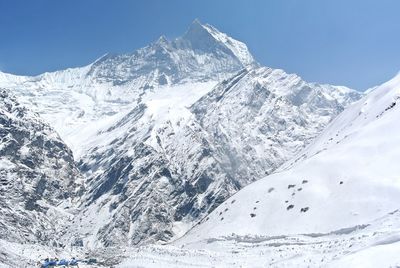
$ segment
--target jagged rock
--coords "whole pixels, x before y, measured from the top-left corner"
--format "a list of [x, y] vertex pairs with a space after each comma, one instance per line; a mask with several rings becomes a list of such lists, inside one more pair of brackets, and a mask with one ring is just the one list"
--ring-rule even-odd
[[14, 242], [34, 242], [49, 243], [59, 227], [57, 218], [66, 217], [55, 210], [62, 202], [64, 206], [71, 204], [71, 200], [77, 198], [82, 192], [81, 188], [82, 178], [74, 162], [71, 150], [64, 144], [53, 129], [41, 120], [39, 116], [20, 104], [8, 90], [0, 89], [0, 179], [1, 183], [0, 188], [0, 235], [2, 239]]

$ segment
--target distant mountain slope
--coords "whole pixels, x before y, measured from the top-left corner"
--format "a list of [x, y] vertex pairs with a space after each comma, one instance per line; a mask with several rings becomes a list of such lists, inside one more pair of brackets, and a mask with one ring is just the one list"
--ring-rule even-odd
[[214, 80], [219, 80], [229, 77], [239, 70], [245, 67], [252, 66], [257, 64], [248, 50], [246, 45], [228, 36], [209, 25], [203, 25], [196, 19], [183, 36], [171, 41], [162, 36], [155, 42], [130, 54], [114, 55], [107, 55], [98, 60], [92, 65], [88, 75], [93, 77], [95, 81], [104, 82], [112, 82], [114, 85], [128, 83], [140, 79], [146, 78], [147, 83], [142, 86], [146, 87], [152, 87], [157, 85], [174, 84], [186, 81], [195, 82]]
[[202, 127], [208, 132], [217, 149], [216, 153], [224, 160], [224, 165], [231, 169], [232, 176], [243, 178], [242, 186], [273, 171], [311, 141], [328, 123], [348, 105], [360, 98], [361, 94], [348, 88], [304, 82], [298, 75], [288, 74], [281, 70], [264, 67], [244, 71], [220, 84], [212, 91], [202, 98], [191, 107], [191, 111], [195, 114]]
[[387, 215], [398, 208], [400, 200], [400, 186], [399, 181], [400, 167], [397, 160], [400, 156], [400, 129], [399, 125], [400, 111], [399, 107], [400, 95], [400, 74], [390, 81], [374, 89], [366, 96], [339, 115], [322, 133], [319, 137], [295, 159], [282, 167], [279, 172], [264, 178], [244, 188], [225, 202], [182, 239], [180, 243], [198, 241], [213, 238], [235, 236], [269, 236], [328, 233], [340, 229], [368, 225], [370, 221]]
[[55, 236], [58, 232], [58, 228], [63, 222], [58, 219], [65, 218], [68, 223], [69, 215], [62, 208], [75, 206], [74, 201], [80, 194], [83, 181], [79, 171], [74, 163], [72, 153], [52, 128], [41, 120], [39, 116], [20, 104], [8, 90], [0, 89], [0, 219], [0, 235], [2, 239], [14, 242], [36, 242], [49, 244], [57, 241]]

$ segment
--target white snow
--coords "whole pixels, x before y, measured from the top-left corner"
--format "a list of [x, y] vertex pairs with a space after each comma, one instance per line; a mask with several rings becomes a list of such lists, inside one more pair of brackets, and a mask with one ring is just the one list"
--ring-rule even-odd
[[217, 40], [222, 43], [226, 45], [233, 53], [235, 55], [240, 59], [240, 61], [246, 65], [249, 65], [254, 64], [254, 60], [247, 47], [246, 44], [243, 43], [230, 37], [226, 34], [219, 31], [212, 26], [212, 25], [207, 24], [203, 26], [203, 27], [208, 30], [211, 35]]
[[399, 211], [395, 211], [369, 223], [369, 225], [359, 226], [323, 234], [314, 234], [271, 236], [231, 236], [205, 240], [200, 243], [168, 245], [153, 245], [141, 247], [137, 249], [128, 249], [124, 255], [128, 258], [117, 267], [121, 268], [136, 267], [253, 267], [347, 267], [355, 268], [374, 267], [397, 267], [400, 263], [398, 251], [400, 250], [400, 215]]

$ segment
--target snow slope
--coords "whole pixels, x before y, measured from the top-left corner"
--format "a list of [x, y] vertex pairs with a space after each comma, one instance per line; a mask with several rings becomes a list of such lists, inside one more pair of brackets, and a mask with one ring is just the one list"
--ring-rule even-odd
[[280, 171], [264, 178], [246, 187], [226, 201], [183, 238], [179, 243], [185, 243], [215, 238], [239, 236], [270, 236], [327, 233], [336, 230], [361, 226], [398, 209], [400, 198], [400, 167], [397, 160], [400, 156], [400, 128], [398, 122], [400, 115], [399, 105], [400, 97], [400, 74], [390, 81], [376, 88], [365, 97], [350, 107], [336, 118], [319, 137], [292, 162], [282, 167]]
[[400, 248], [400, 214], [398, 210], [371, 222], [367, 225], [323, 234], [284, 236], [232, 237], [228, 239], [210, 239], [199, 244], [178, 245], [149, 245], [136, 248], [131, 247], [111, 248], [93, 251], [76, 248], [58, 248], [41, 246], [33, 244], [21, 244], [0, 240], [0, 249], [7, 262], [0, 262], [0, 267], [32, 267], [41, 259], [51, 256], [58, 256], [62, 258], [69, 258], [73, 256], [83, 260], [93, 258], [97, 260], [97, 264], [90, 266], [80, 262], [79, 267], [160, 267], [184, 268], [189, 267], [334, 267], [353, 268], [396, 267], [400, 265], [400, 260], [398, 252]]
[[172, 267], [176, 268], [187, 267], [335, 267], [352, 268], [399, 267], [400, 259], [398, 252], [400, 248], [400, 215], [398, 209], [381, 218], [374, 220], [367, 225], [356, 228], [343, 229], [324, 234], [285, 235], [280, 236], [234, 237], [205, 240], [201, 243], [181, 245], [166, 245], [160, 246], [151, 245], [132, 250], [127, 250], [119, 256], [127, 258], [116, 267], [126, 268], [131, 267]]

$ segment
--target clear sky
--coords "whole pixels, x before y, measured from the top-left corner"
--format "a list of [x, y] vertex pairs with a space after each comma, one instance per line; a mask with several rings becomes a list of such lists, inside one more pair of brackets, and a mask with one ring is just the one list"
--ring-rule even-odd
[[107, 52], [119, 53], [133, 51], [155, 40], [161, 35], [173, 38], [182, 35], [194, 19], [198, 18], [201, 22], [210, 24], [233, 37], [246, 43], [257, 60], [264, 65], [297, 73], [307, 80], [326, 83], [345, 85], [356, 89], [363, 90], [386, 81], [400, 71], [400, 0], [241, 0], [100, 0], [0, 0], [0, 70], [11, 73], [29, 75], [71, 67], [86, 65]]

